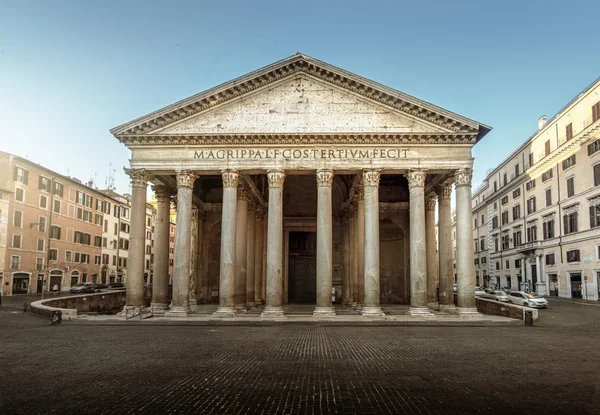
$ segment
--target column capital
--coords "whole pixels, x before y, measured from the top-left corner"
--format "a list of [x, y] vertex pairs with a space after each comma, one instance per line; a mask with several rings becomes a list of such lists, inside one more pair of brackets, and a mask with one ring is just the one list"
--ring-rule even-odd
[[153, 184], [152, 189], [155, 195], [156, 200], [160, 202], [166, 202], [170, 201], [173, 195], [171, 191], [167, 186], [161, 185], [154, 185]]
[[195, 181], [198, 177], [198, 175], [192, 171], [186, 170], [179, 170], [175, 173], [177, 173], [177, 188], [193, 188]]
[[332, 187], [334, 176], [334, 174], [332, 170], [328, 169], [319, 169], [321, 170], [317, 170], [316, 175], [317, 187]]
[[243, 184], [237, 187], [237, 199], [238, 201], [242, 200], [247, 201], [250, 199], [250, 192], [248, 186], [245, 184]]
[[461, 187], [467, 186], [471, 186], [473, 170], [472, 169], [467, 167], [467, 168], [457, 170], [455, 173], [455, 184], [456, 188]]
[[363, 184], [364, 186], [373, 187], [379, 187], [380, 175], [380, 171], [378, 170], [364, 170], [363, 173]]
[[222, 175], [223, 187], [226, 188], [237, 188], [239, 180], [239, 172], [234, 170], [224, 170], [222, 171]]
[[356, 184], [352, 204], [356, 206], [356, 202], [364, 200], [364, 187], [362, 183], [357, 185]]
[[431, 211], [435, 210], [436, 203], [437, 201], [436, 197], [426, 197], [425, 200], [425, 210], [427, 211]]
[[267, 171], [268, 183], [269, 187], [272, 188], [283, 188], [284, 181], [285, 177], [285, 172], [282, 170], [269, 170], [271, 171]]
[[138, 169], [124, 168], [125, 173], [130, 177], [132, 187], [147, 187], [147, 183], [151, 176], [145, 169]]
[[405, 176], [407, 179], [410, 187], [424, 187], [427, 169], [413, 169], [409, 170]]
[[438, 196], [439, 199], [442, 199], [451, 200], [452, 186], [451, 184], [446, 184], [448, 185], [441, 185], [437, 187], [436, 192]]

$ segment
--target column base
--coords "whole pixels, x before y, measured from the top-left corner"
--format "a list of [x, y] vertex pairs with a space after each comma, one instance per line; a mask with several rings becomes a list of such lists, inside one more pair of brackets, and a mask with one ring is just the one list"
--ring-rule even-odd
[[164, 315], [165, 313], [168, 309], [168, 304], [166, 303], [151, 303], [150, 309], [151, 308], [152, 315]]
[[314, 311], [313, 312], [313, 317], [336, 317], [335, 308], [331, 306], [332, 307], [315, 307]]
[[350, 305], [351, 307], [356, 309], [358, 305], [358, 303], [353, 301]]
[[248, 308], [252, 308], [256, 306], [256, 303], [253, 301], [249, 302], [248, 301], [246, 305]]
[[238, 304], [235, 306], [236, 312], [246, 312], [247, 310], [246, 304]]
[[266, 306], [261, 314], [260, 318], [270, 319], [283, 318], [284, 316], [283, 308], [280, 306]]
[[436, 300], [436, 302], [429, 302], [427, 303], [427, 307], [432, 310], [439, 310], [439, 304]]
[[235, 307], [231, 306], [220, 306], [212, 315], [212, 317], [219, 318], [231, 318], [236, 316], [236, 312]]
[[165, 314], [166, 317], [187, 317], [190, 313], [191, 315], [191, 310], [189, 306], [172, 306], [169, 311], [168, 310]]
[[385, 314], [381, 308], [380, 306], [363, 306], [361, 310], [361, 314], [366, 317], [386, 316], [385, 315]]
[[363, 304], [361, 303], [357, 303], [356, 307], [354, 308], [358, 311], [361, 311], [363, 308]]
[[194, 312], [196, 311], [198, 302], [197, 302], [196, 298], [190, 298], [189, 301], [189, 305], [192, 312]]
[[408, 314], [415, 317], [434, 317], [434, 316], [430, 309], [426, 307], [416, 307], [410, 306], [409, 309]]
[[453, 304], [439, 304], [438, 310], [443, 312], [452, 313], [456, 313], [456, 306]]
[[457, 310], [457, 314], [460, 319], [478, 319], [483, 318], [483, 315], [476, 310], [478, 309], [474, 308], [458, 307], [455, 309]]

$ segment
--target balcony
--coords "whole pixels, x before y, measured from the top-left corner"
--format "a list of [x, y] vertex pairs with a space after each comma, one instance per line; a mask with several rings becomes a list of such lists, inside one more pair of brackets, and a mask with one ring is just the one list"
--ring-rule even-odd
[[533, 241], [531, 242], [523, 243], [517, 247], [517, 251], [522, 253], [535, 250], [541, 248], [543, 242], [539, 241]]

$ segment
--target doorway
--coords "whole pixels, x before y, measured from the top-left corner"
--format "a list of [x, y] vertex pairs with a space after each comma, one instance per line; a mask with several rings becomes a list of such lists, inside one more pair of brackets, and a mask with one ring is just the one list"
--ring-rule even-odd
[[289, 302], [300, 303], [316, 303], [316, 232], [289, 232], [289, 264], [288, 273], [289, 277], [288, 284], [288, 296]]
[[570, 273], [571, 295], [572, 298], [582, 298], [582, 284], [581, 273]]
[[29, 287], [29, 278], [30, 278], [29, 274], [21, 273], [15, 273], [13, 276], [13, 281], [12, 294], [27, 294]]

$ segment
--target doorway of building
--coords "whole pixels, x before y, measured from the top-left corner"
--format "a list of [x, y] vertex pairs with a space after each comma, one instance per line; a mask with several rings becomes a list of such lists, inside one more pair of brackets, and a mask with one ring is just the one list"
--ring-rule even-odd
[[72, 271], [71, 274], [71, 288], [79, 282], [79, 277], [80, 275], [78, 271]]
[[289, 232], [289, 239], [288, 298], [289, 302], [300, 303], [316, 303], [316, 232]]
[[37, 288], [36, 292], [38, 293], [42, 293], [43, 287], [43, 283], [44, 275], [42, 274], [38, 274], [37, 279]]
[[62, 271], [58, 270], [52, 270], [50, 274], [50, 290], [54, 292], [59, 291], [62, 285], [62, 278], [63, 274]]
[[559, 292], [558, 276], [554, 273], [550, 274], [547, 274], [550, 282], [550, 293], [548, 293], [552, 296], [558, 296]]
[[530, 289], [532, 290], [530, 291], [536, 291], [537, 287], [537, 265], [533, 264], [531, 266], [531, 281], [532, 281]]
[[15, 273], [13, 276], [13, 281], [12, 294], [27, 294], [29, 287], [29, 278], [30, 278], [29, 274], [23, 273]]
[[581, 274], [579, 273], [570, 273], [571, 295], [572, 298], [582, 298], [582, 283]]

